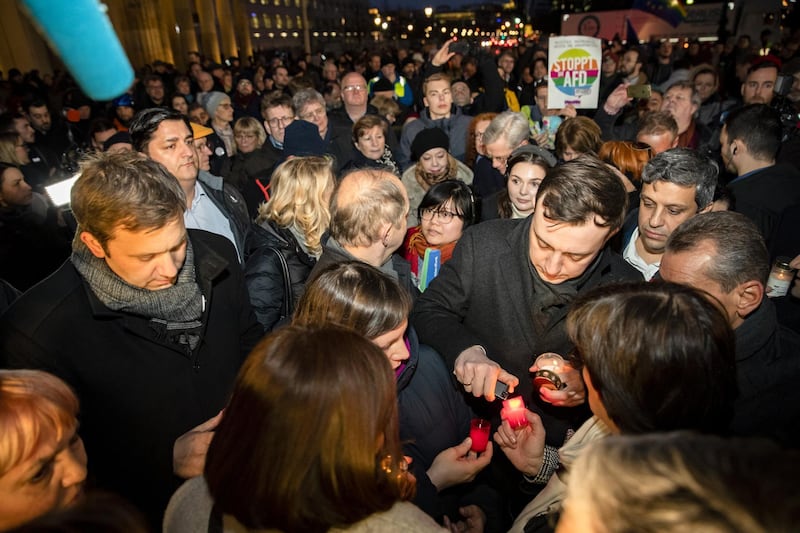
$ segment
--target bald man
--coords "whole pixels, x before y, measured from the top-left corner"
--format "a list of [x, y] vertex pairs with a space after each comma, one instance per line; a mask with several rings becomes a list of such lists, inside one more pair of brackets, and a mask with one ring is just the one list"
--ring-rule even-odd
[[331, 203], [330, 237], [323, 247], [323, 252], [307, 281], [312, 281], [325, 266], [338, 262], [357, 260], [370, 264], [396, 280], [415, 297], [418, 293], [412, 282], [409, 264], [394, 252], [401, 246], [407, 231], [406, 220], [409, 209], [409, 201], [404, 185], [394, 174], [376, 169], [360, 169], [345, 175], [334, 192]]

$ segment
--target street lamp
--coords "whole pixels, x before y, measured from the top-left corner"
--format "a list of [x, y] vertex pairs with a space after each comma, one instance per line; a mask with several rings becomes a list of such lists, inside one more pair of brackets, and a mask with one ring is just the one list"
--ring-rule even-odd
[[426, 17], [431, 17], [433, 11], [432, 7], [429, 6], [424, 8], [424, 13]]

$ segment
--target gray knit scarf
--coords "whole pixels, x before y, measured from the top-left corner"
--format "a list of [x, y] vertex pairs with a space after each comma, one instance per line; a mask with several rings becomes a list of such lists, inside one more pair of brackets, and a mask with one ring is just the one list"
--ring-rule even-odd
[[195, 278], [194, 256], [191, 241], [187, 242], [186, 260], [178, 274], [176, 283], [171, 287], [155, 291], [132, 286], [113, 273], [104, 260], [93, 255], [83, 242], [76, 239], [73, 244], [72, 263], [88, 284], [94, 294], [104, 305], [113, 310], [148, 317], [152, 328], [161, 336], [176, 344], [187, 345], [193, 350], [197, 345], [202, 324], [200, 320], [203, 308], [203, 297]]

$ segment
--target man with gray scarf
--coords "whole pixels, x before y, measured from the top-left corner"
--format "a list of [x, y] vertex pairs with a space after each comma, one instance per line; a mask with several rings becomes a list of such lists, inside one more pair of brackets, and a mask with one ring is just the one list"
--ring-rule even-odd
[[200, 230], [187, 230], [184, 223], [185, 195], [178, 182], [160, 164], [134, 153], [102, 154], [86, 163], [71, 193], [72, 207], [78, 226], [71, 258], [53, 274], [16, 301], [0, 319], [0, 361], [2, 368], [36, 368], [56, 374], [72, 386], [80, 401], [80, 432], [90, 458], [89, 473], [99, 488], [121, 494], [143, 511], [155, 530], [168, 500], [183, 478], [202, 474], [205, 453], [242, 361], [261, 335], [250, 306], [234, 246], [224, 237]]

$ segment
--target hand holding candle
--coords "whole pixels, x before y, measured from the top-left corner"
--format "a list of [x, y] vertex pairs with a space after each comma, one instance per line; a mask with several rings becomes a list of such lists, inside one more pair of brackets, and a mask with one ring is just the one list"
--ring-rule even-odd
[[566, 385], [562, 380], [560, 374], [563, 370], [565, 363], [563, 359], [558, 353], [548, 352], [538, 356], [534, 364], [536, 370], [534, 376], [534, 384], [538, 389], [545, 388], [556, 390], [562, 390]]
[[515, 429], [511, 427], [511, 423], [506, 419], [494, 434], [493, 441], [519, 471], [531, 476], [536, 476], [541, 467], [544, 451], [546, 432], [539, 416], [523, 407], [520, 411], [525, 419], [525, 425]]
[[502, 419], [508, 422], [512, 429], [516, 429], [528, 425], [528, 422], [525, 416], [525, 408], [523, 400], [521, 397], [516, 397], [503, 401], [503, 407], [500, 414]]
[[[530, 369], [534, 376], [534, 384], [538, 389], [539, 395], [542, 400], [555, 406], [564, 407], [573, 407], [583, 404], [586, 399], [586, 390], [581, 373], [573, 367], [570, 363], [565, 361], [557, 354], [546, 353], [541, 355]], [[547, 368], [541, 368], [542, 363]]]

